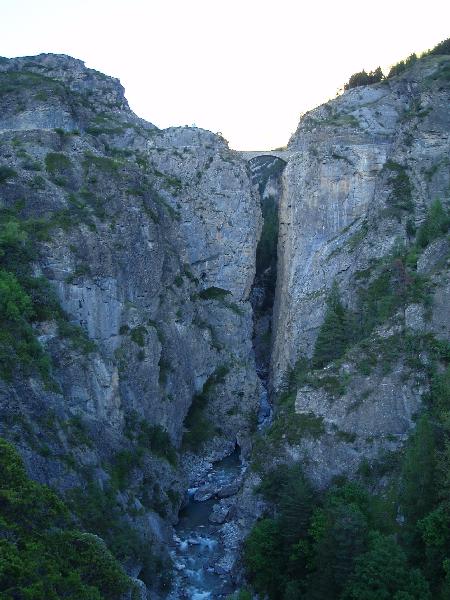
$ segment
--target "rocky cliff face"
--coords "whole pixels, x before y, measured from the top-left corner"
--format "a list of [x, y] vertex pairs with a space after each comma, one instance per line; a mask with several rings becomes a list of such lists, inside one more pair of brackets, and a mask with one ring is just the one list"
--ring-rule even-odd
[[[225, 553], [219, 561], [220, 573], [228, 581], [245, 532], [265, 507], [253, 492], [259, 481], [259, 472], [244, 471], [227, 489], [208, 487], [207, 474], [212, 462], [232, 452], [238, 442], [244, 458], [262, 472], [275, 462], [299, 461], [317, 486], [325, 487], [335, 475], [355, 475], [364, 463], [371, 465], [403, 447], [428, 389], [432, 345], [449, 338], [449, 243], [443, 228], [436, 227], [437, 198], [445, 207], [449, 197], [449, 57], [436, 55], [421, 59], [400, 75], [368, 87], [355, 88], [305, 115], [289, 144], [288, 164], [272, 157], [257, 157], [248, 165], [222, 138], [194, 127], [160, 130], [130, 112], [120, 82], [84, 67], [83, 62], [61, 55], [0, 60], [0, 285], [20, 301], [23, 314], [0, 302], [6, 325], [0, 336], [0, 434], [16, 444], [32, 477], [63, 492], [83, 525], [105, 536], [118, 519], [128, 527], [116, 553], [132, 576], [144, 578], [149, 587], [165, 587], [162, 562], [145, 563], [143, 553], [164, 554], [187, 489], [196, 486], [198, 497], [221, 500], [212, 511], [212, 524], [220, 523]], [[346, 348], [325, 361], [317, 352], [317, 338], [332, 347], [330, 312], [333, 293], [343, 322], [336, 343]], [[264, 395], [270, 354], [269, 388], [276, 405], [272, 425], [267, 405], [256, 436], [258, 406]], [[138, 531], [138, 550], [121, 543], [134, 535]], [[96, 530], [99, 512], [112, 517]], [[16, 340], [7, 328], [10, 320], [21, 334]]]
[[[165, 542], [163, 518], [173, 522], [199, 460], [217, 458], [231, 451], [237, 440], [246, 448], [252, 416], [257, 406], [260, 384], [256, 374], [252, 348], [252, 313], [248, 298], [254, 276], [256, 247], [261, 225], [260, 205], [245, 164], [220, 137], [199, 129], [175, 128], [162, 131], [136, 117], [129, 109], [120, 82], [84, 67], [83, 62], [64, 56], [44, 55], [2, 61], [0, 65], [0, 164], [3, 169], [0, 187], [1, 223], [24, 228], [33, 244], [32, 273], [48, 280], [65, 315], [35, 319], [33, 327], [44, 350], [51, 358], [50, 375], [46, 383], [33, 368], [26, 370], [19, 360], [10, 379], [0, 381], [1, 435], [13, 440], [23, 456], [31, 476], [62, 491], [114, 485], [124, 518], [134, 523], [142, 535]], [[129, 572], [139, 576], [140, 564], [136, 559]]]
[[[300, 358], [311, 358], [319, 329], [323, 322], [330, 290], [336, 281], [344, 305], [360, 319], [369, 319], [378, 309], [364, 313], [361, 307], [372, 292], [382, 301], [381, 277], [398, 269], [396, 286], [400, 296], [407, 277], [424, 276], [427, 300], [406, 296], [401, 309], [387, 311], [385, 324], [372, 327], [367, 348], [359, 347], [354, 353], [318, 374], [314, 384], [306, 383], [296, 388], [295, 413], [316, 425], [314, 434], [293, 435], [289, 452], [307, 462], [310, 475], [322, 486], [334, 475], [355, 473], [363, 457], [373, 459], [381, 450], [394, 450], [399, 447], [413, 425], [413, 416], [419, 408], [425, 383], [420, 371], [407, 365], [404, 348], [393, 353], [384, 369], [379, 364], [388, 345], [395, 345], [396, 334], [431, 334], [448, 338], [448, 317], [443, 308], [448, 302], [448, 251], [445, 240], [437, 241], [427, 248], [410, 272], [404, 258], [414, 241], [414, 232], [423, 223], [432, 202], [438, 198], [445, 203], [449, 196], [449, 107], [448, 55], [424, 58], [401, 75], [372, 86], [356, 88], [304, 115], [289, 144], [292, 155], [284, 172], [284, 191], [281, 203], [278, 255], [278, 283], [275, 307], [274, 340], [271, 377], [274, 391], [278, 394], [298, 368]], [[371, 351], [374, 370], [361, 367], [362, 358]]]

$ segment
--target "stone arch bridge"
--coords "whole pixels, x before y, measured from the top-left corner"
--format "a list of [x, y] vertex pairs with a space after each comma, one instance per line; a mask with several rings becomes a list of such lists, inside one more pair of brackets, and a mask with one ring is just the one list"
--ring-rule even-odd
[[263, 151], [238, 151], [241, 156], [248, 161], [249, 161], [257, 157], [266, 156], [271, 156], [276, 157], [286, 162], [287, 162], [290, 157], [295, 153], [289, 150], [265, 150]]

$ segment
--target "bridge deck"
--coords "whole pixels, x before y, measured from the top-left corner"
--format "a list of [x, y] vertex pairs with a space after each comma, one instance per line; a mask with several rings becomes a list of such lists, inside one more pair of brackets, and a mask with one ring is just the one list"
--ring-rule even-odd
[[239, 154], [244, 158], [249, 161], [256, 157], [263, 156], [273, 156], [281, 159], [287, 162], [290, 156], [291, 156], [295, 153], [289, 150], [264, 150], [260, 151], [239, 151]]

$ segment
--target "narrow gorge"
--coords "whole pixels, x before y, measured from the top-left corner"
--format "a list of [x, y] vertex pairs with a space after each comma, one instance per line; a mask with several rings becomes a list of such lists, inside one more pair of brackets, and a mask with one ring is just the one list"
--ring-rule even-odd
[[[131, 112], [119, 81], [88, 68], [79, 59], [53, 54], [0, 60], [0, 461], [3, 483], [0, 489], [0, 583], [6, 599], [59, 598], [98, 600], [221, 599], [445, 599], [450, 586], [450, 517], [447, 500], [449, 432], [450, 250], [450, 49], [445, 41], [428, 54], [395, 67], [389, 75], [367, 85], [352, 85], [338, 97], [303, 115], [286, 148], [271, 152], [251, 153], [232, 150], [221, 136], [192, 126], [159, 129]], [[365, 565], [376, 552], [397, 556], [397, 572], [385, 596], [360, 595]]]

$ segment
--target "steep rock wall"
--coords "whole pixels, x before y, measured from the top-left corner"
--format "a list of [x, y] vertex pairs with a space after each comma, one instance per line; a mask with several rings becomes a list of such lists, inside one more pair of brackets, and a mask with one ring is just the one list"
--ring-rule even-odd
[[[82, 62], [65, 56], [45, 55], [0, 61], [0, 165], [14, 171], [0, 183], [1, 218], [27, 225], [35, 242], [34, 273], [50, 281], [69, 323], [80, 328], [65, 336], [55, 318], [35, 322], [40, 342], [52, 359], [51, 384], [45, 385], [36, 372], [26, 373], [19, 364], [10, 381], [0, 381], [1, 435], [15, 441], [33, 478], [63, 490], [86, 487], [87, 481], [103, 487], [121, 472], [120, 499], [124, 516], [146, 535], [162, 539], [166, 533], [157, 513], [172, 521], [176, 517], [193, 466], [199, 460], [186, 449], [176, 466], [142, 439], [155, 426], [167, 432], [174, 447], [180, 452], [186, 416], [196, 396], [207, 398], [197, 412], [204, 426], [200, 457], [217, 458], [232, 450], [238, 438], [245, 448], [257, 404], [260, 384], [255, 369], [252, 346], [252, 314], [248, 298], [255, 271], [255, 252], [261, 225], [260, 206], [245, 163], [220, 137], [199, 129], [177, 128], [161, 131], [130, 112], [120, 82], [84, 67]], [[139, 575], [139, 564], [130, 570]], [[75, 344], [80, 337], [89, 344]]]
[[[432, 202], [439, 197], [445, 204], [449, 195], [449, 115], [448, 56], [424, 58], [400, 76], [369, 87], [356, 88], [304, 115], [289, 144], [292, 154], [283, 175], [284, 191], [280, 208], [277, 287], [274, 317], [274, 341], [271, 372], [272, 390], [278, 395], [285, 388], [298, 360], [313, 355], [316, 338], [324, 319], [327, 298], [334, 282], [338, 285], [343, 303], [350, 311], [358, 311], [362, 293], [376, 277], [378, 267], [397, 247], [410, 245]], [[316, 418], [317, 435], [298, 435], [289, 452], [306, 462], [308, 473], [322, 486], [335, 474], [354, 474], [363, 457], [375, 458], [379, 451], [398, 448], [413, 425], [413, 417], [419, 408], [424, 387], [419, 374], [406, 368], [404, 352], [400, 349], [389, 375], [378, 373], [358, 379], [355, 374], [358, 355], [348, 356], [344, 364], [326, 369], [318, 379], [335, 376], [352, 382], [346, 391], [328, 393], [320, 383], [298, 389], [295, 404], [295, 414]], [[442, 305], [448, 293], [448, 254], [441, 248], [440, 264], [420, 268], [420, 259], [416, 269], [428, 278], [427, 288], [430, 293], [428, 321], [423, 318], [423, 308], [414, 304], [405, 308], [401, 328], [393, 322], [373, 334], [373, 341], [393, 336], [405, 328], [446, 337], [448, 316], [442, 313]]]

